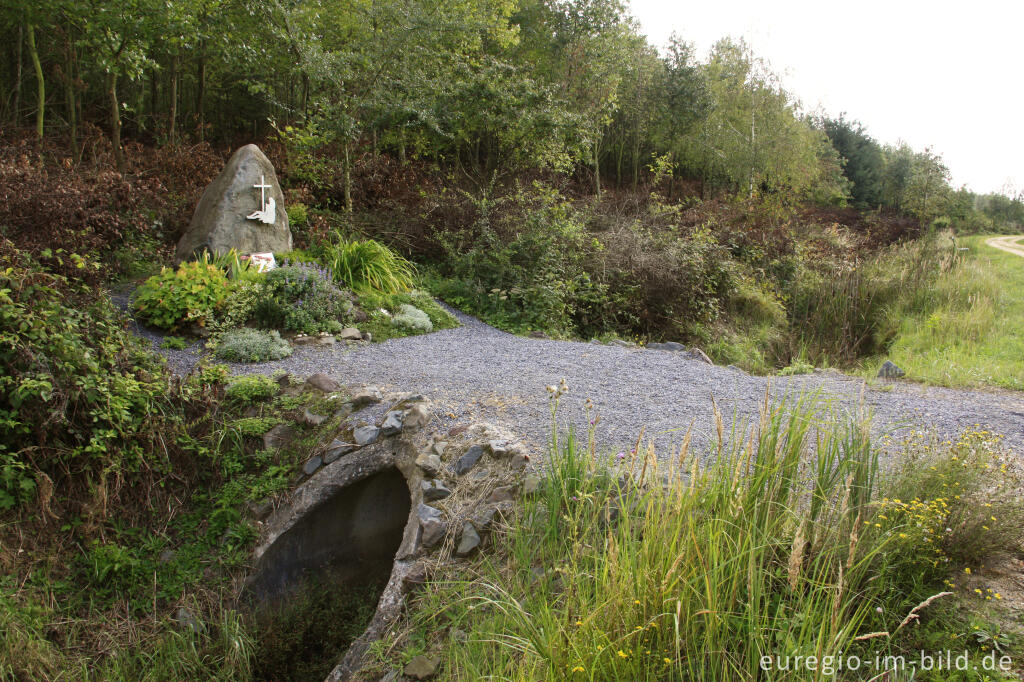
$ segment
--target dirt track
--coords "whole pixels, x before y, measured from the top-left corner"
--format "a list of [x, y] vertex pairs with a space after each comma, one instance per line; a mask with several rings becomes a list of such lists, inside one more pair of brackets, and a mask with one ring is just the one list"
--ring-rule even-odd
[[1024, 244], [1019, 243], [1024, 239], [1024, 235], [1013, 235], [1007, 236], [990, 238], [985, 241], [986, 245], [1013, 254], [1024, 257]]

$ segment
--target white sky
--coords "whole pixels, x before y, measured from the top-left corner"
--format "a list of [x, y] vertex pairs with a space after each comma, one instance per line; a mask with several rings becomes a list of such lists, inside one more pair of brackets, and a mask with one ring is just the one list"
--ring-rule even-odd
[[869, 134], [885, 144], [903, 139], [918, 152], [927, 147], [942, 155], [952, 174], [954, 187], [964, 184], [976, 192], [1000, 191], [1008, 181], [1017, 190], [1024, 184], [1024, 90], [1024, 4], [1018, 0], [960, 2], [891, 0], [789, 0], [782, 2], [747, 0], [714, 0], [699, 2], [663, 0], [631, 0], [632, 12], [653, 44], [662, 48], [673, 31], [695, 46], [700, 59], [721, 36], [743, 37], [780, 77], [785, 88], [803, 101], [805, 112], [821, 107], [833, 117], [843, 112], [864, 124]]

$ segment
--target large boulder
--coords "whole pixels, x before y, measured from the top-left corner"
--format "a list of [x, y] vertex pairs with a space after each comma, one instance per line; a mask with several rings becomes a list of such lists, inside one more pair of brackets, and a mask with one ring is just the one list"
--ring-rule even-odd
[[[283, 252], [292, 250], [292, 238], [285, 209], [284, 198], [272, 164], [256, 145], [250, 144], [239, 149], [233, 154], [220, 174], [205, 190], [197, 206], [188, 229], [179, 241], [176, 252], [176, 260], [186, 260], [205, 250], [219, 255], [234, 249], [241, 254], [261, 252]], [[263, 219], [247, 217], [259, 212], [272, 202], [274, 210]], [[265, 192], [265, 204], [261, 206], [261, 192]], [[259, 189], [260, 184], [268, 186], [263, 190]], [[267, 222], [272, 216], [273, 222]]]

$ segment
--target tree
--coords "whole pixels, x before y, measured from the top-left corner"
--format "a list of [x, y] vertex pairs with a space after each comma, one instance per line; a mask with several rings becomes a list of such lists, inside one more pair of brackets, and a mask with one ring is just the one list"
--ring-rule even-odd
[[843, 160], [843, 174], [851, 183], [851, 196], [855, 205], [860, 208], [878, 207], [882, 200], [883, 176], [885, 164], [881, 146], [867, 133], [859, 122], [846, 120], [845, 114], [841, 114], [837, 120], [822, 116], [815, 120], [815, 125], [825, 132], [831, 143]]

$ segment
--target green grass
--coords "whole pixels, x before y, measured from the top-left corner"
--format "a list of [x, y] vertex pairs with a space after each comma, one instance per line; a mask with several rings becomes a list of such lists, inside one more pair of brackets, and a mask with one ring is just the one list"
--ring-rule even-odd
[[[823, 678], [808, 671], [763, 673], [760, 657], [782, 653], [818, 656], [901, 654], [954, 641], [978, 660], [986, 651], [971, 622], [996, 631], [983, 614], [990, 602], [973, 600], [967, 587], [947, 589], [954, 574], [1007, 547], [1019, 548], [1019, 528], [1024, 512], [1012, 493], [992, 490], [999, 441], [983, 433], [967, 434], [957, 443], [937, 443], [915, 438], [894, 446], [908, 466], [889, 477], [882, 474], [864, 421], [835, 419], [806, 402], [766, 408], [760, 425], [748, 431], [719, 424], [720, 443], [707, 460], [684, 448], [660, 465], [652, 449], [598, 463], [591, 438], [585, 447], [572, 438], [553, 444], [545, 485], [503, 532], [492, 534], [494, 548], [468, 566], [440, 574], [414, 599], [405, 638], [377, 647], [382, 671], [427, 651], [442, 655], [440, 680], [798, 680]], [[1002, 520], [982, 530], [990, 510]]]
[[[897, 337], [889, 349], [888, 357], [907, 372], [907, 378], [946, 386], [965, 387], [1000, 387], [1019, 390], [1024, 389], [1024, 258], [985, 245], [985, 236], [962, 238], [961, 243], [969, 249], [962, 265], [939, 277], [930, 295], [935, 308], [925, 313], [912, 314], [902, 319]], [[866, 371], [877, 370], [877, 360], [866, 367]]]

